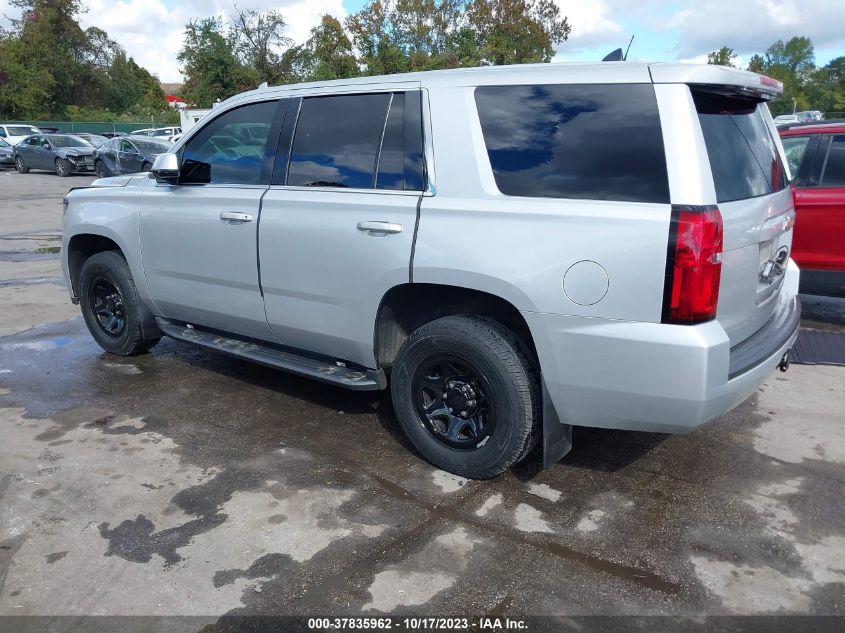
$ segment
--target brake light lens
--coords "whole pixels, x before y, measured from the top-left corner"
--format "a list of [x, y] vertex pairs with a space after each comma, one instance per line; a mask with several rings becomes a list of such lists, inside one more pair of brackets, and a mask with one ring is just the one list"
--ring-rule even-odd
[[723, 242], [723, 224], [720, 212], [716, 206], [685, 206], [673, 205], [667, 256], [666, 276], [664, 290], [663, 323], [692, 325], [712, 320], [716, 317], [720, 282]]

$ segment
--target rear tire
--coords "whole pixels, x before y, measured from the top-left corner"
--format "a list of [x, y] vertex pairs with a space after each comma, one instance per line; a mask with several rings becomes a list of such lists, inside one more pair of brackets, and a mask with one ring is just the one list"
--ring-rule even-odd
[[509, 330], [497, 322], [481, 316], [451, 316], [435, 320], [418, 328], [402, 345], [393, 367], [391, 390], [395, 412], [404, 431], [417, 450], [430, 462], [441, 469], [473, 479], [486, 479], [494, 477], [523, 459], [539, 437], [541, 410], [539, 382], [536, 366], [524, 344]]
[[18, 155], [15, 160], [16, 171], [21, 174], [25, 174], [29, 173], [30, 169], [25, 164], [24, 160], [22, 156]]
[[79, 281], [79, 298], [84, 320], [93, 338], [107, 352], [121, 356], [131, 356], [146, 352], [158, 342], [159, 338], [148, 340], [143, 337], [141, 326], [141, 306], [130, 270], [124, 257], [116, 251], [106, 251], [92, 255], [82, 266]]
[[57, 158], [55, 162], [55, 170], [57, 175], [61, 177], [66, 177], [70, 176], [73, 172], [73, 166], [67, 159]]

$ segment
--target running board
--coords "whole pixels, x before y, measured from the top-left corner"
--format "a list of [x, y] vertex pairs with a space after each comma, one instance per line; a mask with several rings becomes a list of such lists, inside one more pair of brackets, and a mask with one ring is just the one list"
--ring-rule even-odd
[[362, 370], [350, 368], [322, 359], [313, 358], [250, 340], [241, 340], [157, 317], [156, 321], [162, 333], [176, 339], [196, 344], [243, 359], [298, 375], [312, 378], [353, 390], [378, 390], [386, 387], [386, 380], [381, 370]]

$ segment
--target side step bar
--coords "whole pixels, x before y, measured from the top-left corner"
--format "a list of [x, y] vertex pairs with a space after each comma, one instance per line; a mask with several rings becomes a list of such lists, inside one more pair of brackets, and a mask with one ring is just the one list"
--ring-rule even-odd
[[315, 379], [353, 390], [378, 390], [386, 387], [386, 380], [382, 370], [362, 370], [342, 366], [327, 360], [314, 358], [251, 340], [243, 340], [200, 329], [158, 317], [156, 321], [162, 333], [176, 339], [196, 344], [237, 357], [291, 373]]

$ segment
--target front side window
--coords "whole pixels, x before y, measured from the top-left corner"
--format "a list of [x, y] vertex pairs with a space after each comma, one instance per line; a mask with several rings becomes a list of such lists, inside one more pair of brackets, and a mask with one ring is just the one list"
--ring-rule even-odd
[[476, 88], [475, 98], [486, 148], [498, 189], [505, 195], [520, 196], [668, 203], [669, 199], [667, 168], [655, 93], [651, 84], [551, 84], [547, 85], [487, 86]]
[[126, 153], [131, 153], [135, 150], [133, 146], [129, 141], [123, 140], [120, 143], [120, 151]]
[[845, 135], [841, 135], [833, 137], [825, 164], [823, 170], [820, 183], [820, 187], [845, 187]]
[[380, 94], [346, 95], [304, 98], [302, 104], [292, 146], [287, 181], [287, 185], [356, 188], [372, 188], [376, 161], [390, 95], [386, 93]]
[[220, 184], [267, 184], [262, 182], [262, 168], [270, 129], [278, 106], [278, 100], [246, 105], [229, 111], [208, 122], [183, 148], [181, 181], [186, 182]]
[[790, 136], [782, 138], [782, 142], [784, 149], [785, 155], [793, 177], [794, 178], [799, 169], [809, 141], [809, 136]]

